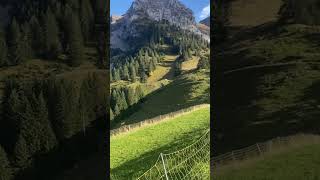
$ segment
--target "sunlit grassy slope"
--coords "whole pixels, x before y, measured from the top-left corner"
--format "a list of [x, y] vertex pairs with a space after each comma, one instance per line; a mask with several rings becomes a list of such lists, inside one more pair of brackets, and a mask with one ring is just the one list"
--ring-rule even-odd
[[148, 95], [143, 102], [139, 104], [135, 112], [130, 116], [120, 121], [128, 124], [150, 118], [160, 115], [169, 113], [175, 111], [198, 104], [209, 103], [210, 89], [210, 72], [207, 70], [203, 70], [187, 74], [181, 76], [176, 79], [166, 86]]
[[214, 176], [213, 180], [303, 180], [320, 180], [320, 147], [319, 143], [314, 145], [308, 145], [297, 148], [293, 148], [289, 150], [273, 155], [269, 155], [261, 159], [245, 164], [239, 164], [229, 168], [222, 171], [218, 174]]
[[148, 126], [138, 130], [124, 134], [111, 137], [110, 147], [111, 167], [111, 173], [116, 175], [119, 179], [130, 179], [139, 175], [140, 175], [152, 166], [156, 161], [160, 153], [169, 153], [185, 147], [191, 144], [204, 134], [207, 129], [209, 128], [210, 118], [209, 108], [203, 108], [176, 118], [156, 124], [152, 126]]

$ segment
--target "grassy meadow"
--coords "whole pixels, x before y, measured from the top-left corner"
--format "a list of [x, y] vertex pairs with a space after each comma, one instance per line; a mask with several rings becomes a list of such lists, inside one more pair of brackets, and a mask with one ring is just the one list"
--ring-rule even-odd
[[273, 153], [257, 159], [250, 162], [243, 163], [239, 163], [224, 169], [220, 170], [218, 174], [214, 175], [212, 179], [217, 180], [277, 180], [320, 180], [320, 169], [318, 168], [320, 165], [320, 144], [314, 144], [312, 145], [306, 145], [288, 149], [283, 151], [280, 153]]
[[193, 143], [205, 133], [209, 126], [210, 120], [210, 112], [209, 108], [203, 108], [170, 120], [162, 122], [153, 126], [148, 126], [135, 131], [111, 137], [110, 149], [111, 163], [111, 173], [120, 179], [128, 179], [128, 177], [137, 177], [153, 166], [161, 153], [169, 153], [183, 148]]

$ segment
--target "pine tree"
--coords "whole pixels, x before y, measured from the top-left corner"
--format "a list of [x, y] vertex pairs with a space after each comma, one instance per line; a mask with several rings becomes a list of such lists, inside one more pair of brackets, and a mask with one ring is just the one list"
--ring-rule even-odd
[[7, 155], [3, 148], [0, 145], [0, 180], [10, 180], [12, 177], [12, 171], [9, 161], [7, 157]]
[[22, 53], [23, 51], [22, 55], [28, 59], [32, 58], [34, 54], [33, 52], [32, 45], [32, 35], [31, 31], [30, 26], [28, 23], [24, 23], [22, 26]]
[[50, 59], [56, 59], [61, 52], [61, 45], [59, 37], [59, 31], [55, 17], [50, 8], [47, 11], [46, 16], [45, 27], [45, 31], [46, 53], [46, 57]]
[[129, 69], [130, 67], [130, 76], [131, 82], [136, 82], [136, 70], [134, 65], [132, 64], [134, 63], [131, 63]]
[[31, 163], [31, 159], [30, 154], [28, 151], [28, 146], [23, 136], [21, 135], [19, 135], [18, 139], [15, 146], [14, 150], [15, 164], [19, 167], [23, 169], [29, 167], [30, 163]]
[[125, 80], [129, 80], [130, 77], [128, 68], [125, 64], [123, 67], [123, 79]]
[[141, 86], [139, 86], [141, 85], [137, 86], [135, 92], [136, 92], [136, 96], [138, 100], [142, 99], [144, 96], [144, 92]]
[[130, 87], [128, 87], [126, 91], [126, 96], [129, 107], [130, 106], [136, 103], [137, 102], [137, 98], [135, 93], [135, 89]]
[[83, 38], [80, 24], [79, 19], [76, 13], [73, 13], [69, 20], [70, 25], [69, 40], [69, 45], [70, 47], [69, 52], [70, 50], [69, 65], [72, 66], [79, 66], [82, 62], [84, 59], [84, 49]]
[[1, 32], [0, 34], [0, 67], [7, 65], [8, 57], [8, 53], [7, 46], [5, 38]]
[[81, 13], [80, 11], [81, 17], [81, 26], [85, 41], [88, 41], [90, 38], [90, 36], [94, 21], [94, 16], [91, 4], [89, 0], [82, 0], [81, 5]]
[[114, 82], [113, 73], [113, 71], [110, 71], [109, 75], [110, 73], [110, 82]]
[[147, 76], [145, 72], [143, 71], [141, 71], [140, 74], [140, 78], [142, 83], [146, 83], [147, 81]]
[[110, 120], [112, 121], [114, 118], [115, 117], [112, 109], [110, 107], [109, 113], [110, 111]]
[[36, 100], [37, 102], [35, 103], [36, 105], [34, 112], [35, 112], [35, 118], [41, 125], [41, 129], [38, 129], [39, 137], [40, 135], [41, 149], [45, 151], [43, 152], [48, 152], [58, 144], [58, 142], [53, 130], [52, 125], [49, 119], [48, 110], [47, 104], [46, 103], [42, 92], [41, 92]]
[[128, 108], [128, 105], [124, 91], [122, 89], [121, 94], [121, 107], [123, 107], [119, 109], [124, 110]]
[[23, 56], [21, 36], [20, 28], [15, 18], [13, 18], [11, 25], [10, 24], [8, 43], [9, 57], [8, 65], [17, 65], [24, 61], [24, 57]]

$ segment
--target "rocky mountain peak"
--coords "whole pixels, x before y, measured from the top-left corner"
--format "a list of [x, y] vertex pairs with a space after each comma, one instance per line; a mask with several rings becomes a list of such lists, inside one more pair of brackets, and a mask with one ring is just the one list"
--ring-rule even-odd
[[137, 28], [137, 24], [144, 24], [145, 20], [155, 21], [159, 21], [163, 20], [167, 21], [172, 25], [180, 27], [182, 29], [186, 29], [193, 32], [198, 34], [202, 34], [198, 28], [192, 10], [188, 8], [178, 0], [134, 0], [131, 6], [121, 19], [115, 20], [111, 27], [111, 48], [117, 49], [118, 48], [124, 51], [128, 50], [130, 48], [127, 42], [129, 37], [138, 37], [142, 35], [141, 31], [141, 27]]
[[184, 29], [189, 28], [194, 25], [196, 24], [195, 19], [191, 10], [184, 5], [178, 0], [135, 0], [130, 8], [127, 12], [126, 14], [130, 19], [132, 21], [141, 18], [146, 18], [157, 21], [163, 20], [167, 20], [170, 24], [176, 25]]

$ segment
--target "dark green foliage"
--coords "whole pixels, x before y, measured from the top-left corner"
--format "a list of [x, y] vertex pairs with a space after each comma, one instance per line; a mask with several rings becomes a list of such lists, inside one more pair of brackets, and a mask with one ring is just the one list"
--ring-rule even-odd
[[90, 0], [82, 0], [81, 3], [80, 17], [81, 21], [81, 26], [83, 34], [85, 41], [87, 41], [92, 37], [91, 32], [92, 34], [92, 28], [94, 25], [94, 15], [91, 4]]
[[227, 27], [229, 23], [229, 17], [231, 5], [230, 6], [231, 0], [213, 0], [212, 4], [213, 8], [212, 10], [213, 12], [212, 23], [212, 32], [214, 33], [211, 33], [213, 37], [214, 42], [220, 42], [226, 38], [227, 34]]
[[210, 62], [208, 57], [201, 57], [198, 64], [198, 69], [210, 69]]
[[32, 35], [30, 25], [27, 23], [23, 23], [21, 27], [22, 31], [22, 36], [21, 40], [22, 42], [22, 52], [24, 53], [22, 53], [26, 59], [30, 59], [32, 57], [34, 53], [33, 54], [32, 43]]
[[23, 46], [21, 36], [20, 28], [17, 22], [14, 17], [10, 26], [9, 31], [8, 42], [9, 58], [8, 65], [16, 65], [24, 61], [25, 58], [23, 54]]
[[73, 13], [69, 18], [68, 22], [70, 27], [70, 31], [68, 37], [69, 35], [68, 43], [70, 47], [69, 52], [69, 65], [74, 66], [79, 66], [82, 62], [84, 59], [84, 45], [82, 33], [80, 23], [79, 18], [77, 14]]
[[35, 57], [36, 56], [40, 56], [41, 54], [42, 51], [43, 53], [45, 39], [44, 37], [44, 33], [42, 28], [39, 23], [38, 18], [34, 16], [33, 15], [30, 21], [30, 25], [32, 36], [31, 44], [34, 52]]
[[48, 115], [48, 109], [42, 93], [38, 95], [34, 94], [35, 93], [30, 94], [27, 90], [18, 92], [13, 90], [9, 98], [9, 110], [10, 120], [13, 121], [16, 126], [18, 134], [17, 137], [17, 141], [14, 150], [14, 154], [16, 159], [16, 163], [18, 167], [24, 168], [29, 166], [32, 161], [33, 156], [40, 152], [43, 153], [49, 152], [51, 150], [57, 145], [57, 141], [50, 122]]
[[128, 86], [117, 88], [112, 88], [111, 91], [111, 98], [110, 103], [111, 109], [113, 112], [114, 117], [115, 117], [125, 110], [129, 107], [137, 103], [144, 97], [144, 93], [140, 85], [135, 86]]
[[[45, 53], [48, 59], [56, 59], [60, 53], [61, 51], [61, 46], [59, 38], [59, 31], [56, 19], [50, 8], [49, 8], [46, 13], [45, 24], [44, 28], [45, 40]], [[35, 27], [37, 31], [39, 27]]]
[[0, 145], [0, 180], [11, 180], [12, 176], [12, 171], [9, 161], [7, 157], [7, 155], [3, 148]]
[[7, 65], [8, 57], [8, 51], [5, 37], [1, 32], [0, 35], [0, 67]]
[[22, 169], [29, 167], [31, 163], [31, 159], [30, 154], [28, 151], [28, 145], [27, 145], [25, 140], [23, 136], [21, 135], [20, 135], [17, 140], [14, 151], [15, 163], [16, 166]]
[[285, 23], [295, 23], [311, 25], [319, 25], [320, 23], [320, 2], [317, 0], [283, 0], [282, 5], [279, 12], [279, 18], [280, 22]]

